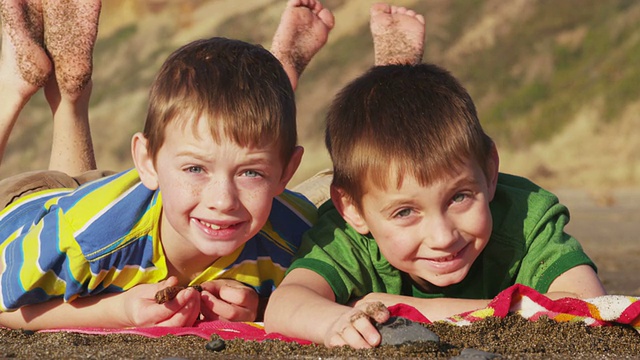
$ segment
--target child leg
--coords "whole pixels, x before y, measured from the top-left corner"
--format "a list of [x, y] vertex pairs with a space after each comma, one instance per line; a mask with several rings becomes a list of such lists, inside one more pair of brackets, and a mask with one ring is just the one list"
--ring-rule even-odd
[[329, 33], [334, 25], [334, 15], [317, 0], [289, 0], [281, 17], [280, 23], [273, 38], [271, 51], [274, 56], [280, 60], [290, 79], [293, 88], [295, 91], [300, 76], [312, 58], [322, 47], [326, 43]]
[[[424, 49], [424, 39], [425, 29], [423, 16], [405, 8], [378, 3], [373, 5], [370, 10], [371, 17], [370, 22], [371, 31], [374, 43], [375, 57], [375, 65], [404, 64], [417, 64], [421, 62]], [[293, 190], [302, 193], [318, 207], [330, 198], [330, 189], [333, 173], [331, 169], [325, 169], [296, 186]]]
[[46, 83], [52, 73], [52, 64], [43, 47], [43, 32], [42, 7], [40, 1], [26, 0], [0, 0], [0, 16], [2, 23], [2, 51], [0, 55], [0, 164], [12, 129], [21, 111], [30, 98]]
[[93, 49], [96, 41], [101, 4], [101, 0], [43, 0], [44, 36], [45, 45], [53, 60], [55, 76], [45, 85], [45, 94], [52, 110], [54, 122], [52, 147], [49, 169], [59, 170], [72, 175], [95, 169], [96, 165], [89, 125], [88, 111], [92, 85], [91, 78], [93, 66]]
[[423, 16], [403, 7], [399, 7], [381, 3], [378, 3], [371, 6], [370, 13], [370, 27], [374, 44], [375, 65], [406, 64], [417, 64], [421, 62], [424, 50], [425, 21]]

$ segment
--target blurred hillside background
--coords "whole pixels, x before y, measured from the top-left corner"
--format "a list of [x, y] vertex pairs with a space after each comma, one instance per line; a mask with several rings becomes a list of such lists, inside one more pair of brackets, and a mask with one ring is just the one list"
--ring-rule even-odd
[[[394, 4], [408, 6], [425, 15], [427, 39], [424, 60], [444, 66], [460, 79], [475, 100], [483, 126], [496, 141], [501, 155], [501, 170], [529, 177], [545, 187], [581, 189], [597, 194], [605, 194], [614, 188], [640, 188], [640, 2], [631, 0], [391, 0]], [[133, 133], [142, 129], [146, 113], [148, 89], [160, 65], [172, 51], [188, 41], [211, 36], [224, 36], [261, 44], [268, 48], [286, 0], [104, 0], [94, 61], [94, 87], [90, 110], [91, 125], [98, 164], [101, 169], [122, 170], [131, 167], [130, 140]], [[370, 0], [323, 0], [323, 4], [335, 13], [336, 24], [327, 44], [306, 69], [297, 92], [300, 143], [306, 148], [304, 160], [293, 184], [330, 165], [322, 140], [324, 113], [332, 97], [338, 90], [373, 64], [373, 48], [368, 26]], [[26, 107], [13, 132], [0, 172], [0, 177], [47, 167], [51, 135], [51, 116], [41, 91]]]

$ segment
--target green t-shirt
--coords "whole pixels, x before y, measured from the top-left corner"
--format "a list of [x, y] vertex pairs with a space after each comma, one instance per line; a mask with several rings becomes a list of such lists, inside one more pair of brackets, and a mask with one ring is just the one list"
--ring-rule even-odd
[[289, 270], [297, 268], [306, 268], [323, 276], [333, 289], [337, 302], [343, 304], [372, 292], [380, 292], [426, 298], [442, 297], [476, 299], [490, 299], [516, 282], [531, 287], [541, 293], [546, 293], [550, 285], [559, 275], [576, 266], [586, 264], [596, 269], [595, 265], [584, 252], [576, 239], [563, 231], [569, 220], [569, 211], [554, 195], [524, 178], [500, 173], [495, 196], [490, 205], [493, 222], [493, 230], [489, 241], [462, 282], [440, 289], [438, 293], [425, 293], [414, 286], [408, 275], [390, 265], [379, 249], [371, 235], [362, 235], [346, 223], [329, 200], [320, 207], [318, 222], [305, 235], [301, 246]]

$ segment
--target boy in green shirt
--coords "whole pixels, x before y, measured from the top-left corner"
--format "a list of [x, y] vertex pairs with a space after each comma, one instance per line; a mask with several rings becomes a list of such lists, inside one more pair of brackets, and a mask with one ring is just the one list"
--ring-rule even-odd
[[409, 304], [434, 321], [467, 311], [484, 307], [501, 291], [516, 283], [527, 285], [553, 299], [564, 297], [589, 298], [606, 294], [594, 265], [574, 238], [563, 231], [570, 214], [554, 195], [523, 178], [499, 173], [499, 158], [495, 143], [483, 132], [471, 97], [452, 75], [438, 66], [408, 62], [403, 65], [376, 66], [344, 88], [335, 98], [327, 114], [326, 143], [333, 162], [334, 173], [330, 191], [332, 200], [319, 207], [319, 221], [305, 235], [298, 253], [281, 285], [272, 296], [265, 315], [266, 330], [331, 346], [348, 345], [357, 348], [375, 347], [382, 339], [372, 322], [384, 322], [390, 317], [386, 307], [399, 303]]

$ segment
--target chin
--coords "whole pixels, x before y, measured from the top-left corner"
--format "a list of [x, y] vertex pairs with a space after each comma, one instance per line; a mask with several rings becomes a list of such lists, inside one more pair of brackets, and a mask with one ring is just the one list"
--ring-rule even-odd
[[457, 284], [463, 281], [467, 275], [468, 271], [461, 272], [460, 271], [450, 274], [443, 274], [439, 276], [432, 276], [432, 280], [434, 280], [432, 284], [439, 287], [445, 287]]

